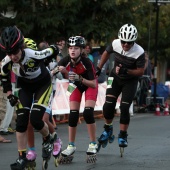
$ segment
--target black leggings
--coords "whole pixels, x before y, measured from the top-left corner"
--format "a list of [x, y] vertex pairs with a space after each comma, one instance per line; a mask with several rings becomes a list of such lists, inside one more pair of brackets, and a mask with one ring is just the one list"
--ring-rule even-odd
[[106, 92], [106, 95], [111, 95], [115, 97], [117, 99], [121, 93], [122, 95], [120, 105], [121, 114], [120, 121], [121, 124], [129, 124], [130, 120], [129, 112], [129, 108], [134, 98], [136, 92], [138, 80], [137, 78], [125, 80], [126, 79], [121, 79], [118, 77], [114, 76], [114, 80], [113, 80], [111, 88], [108, 88]]
[[[49, 77], [44, 77], [47, 78], [43, 81], [41, 81], [34, 83], [29, 83], [31, 84], [26, 83], [23, 87], [18, 84], [20, 88], [18, 92], [18, 95], [20, 102], [16, 107], [17, 113], [17, 131], [22, 132], [26, 131], [29, 119], [29, 117], [31, 118], [30, 121], [34, 128], [38, 130], [41, 130], [44, 125], [44, 123], [42, 120], [42, 118], [46, 108], [47, 107], [49, 102], [50, 96], [52, 92], [51, 78]], [[23, 114], [24, 112], [24, 116], [20, 116]]]

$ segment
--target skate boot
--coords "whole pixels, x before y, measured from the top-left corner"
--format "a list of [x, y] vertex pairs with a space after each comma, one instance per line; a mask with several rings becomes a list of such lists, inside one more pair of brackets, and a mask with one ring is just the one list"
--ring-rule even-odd
[[121, 157], [123, 157], [124, 149], [124, 148], [128, 146], [127, 137], [128, 135], [126, 131], [120, 131], [119, 135], [118, 136], [118, 142], [120, 149]]
[[48, 161], [49, 161], [51, 157], [51, 153], [53, 149], [53, 145], [54, 141], [52, 136], [50, 134], [50, 138], [46, 141], [43, 142], [42, 147], [43, 145], [42, 151], [42, 155], [43, 161], [42, 170], [47, 170], [48, 166]]
[[55, 142], [54, 141], [53, 150], [54, 162], [56, 167], [58, 167], [60, 159], [60, 155], [62, 148], [62, 142], [60, 138], [57, 138]]
[[93, 143], [91, 143], [90, 142], [89, 147], [86, 153], [87, 154], [87, 158], [86, 162], [89, 163], [95, 163], [97, 159], [97, 155], [96, 155], [98, 147], [98, 145]]
[[52, 136], [53, 143], [57, 140], [58, 136], [57, 138], [57, 133], [55, 132], [53, 132], [51, 136]]
[[70, 144], [69, 144], [65, 150], [61, 152], [60, 160], [60, 164], [62, 164], [71, 163], [73, 159], [73, 155], [76, 149], [76, 147], [74, 145]]
[[27, 159], [25, 158], [26, 159], [18, 158], [15, 163], [14, 163], [10, 165], [11, 169], [12, 170], [24, 170], [26, 166], [27, 162]]
[[35, 170], [36, 164], [36, 162], [35, 162], [37, 154], [36, 153], [34, 150], [29, 150], [26, 156], [26, 157], [28, 161], [26, 166], [26, 170]]
[[98, 139], [98, 147], [97, 151], [98, 149], [98, 153], [102, 145], [103, 149], [104, 148], [107, 146], [108, 142], [111, 143], [114, 141], [113, 128], [113, 126], [111, 125], [106, 125], [105, 123], [104, 128], [105, 129], [102, 134]]

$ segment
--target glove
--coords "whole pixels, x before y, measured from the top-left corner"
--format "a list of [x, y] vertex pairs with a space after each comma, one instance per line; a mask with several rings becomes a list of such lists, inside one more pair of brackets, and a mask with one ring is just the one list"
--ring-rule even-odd
[[128, 70], [127, 68], [120, 67], [119, 74], [122, 74], [127, 75], [128, 73], [127, 74]]
[[82, 81], [82, 77], [79, 75], [71, 71], [69, 73], [69, 80], [72, 82], [78, 81], [81, 82]]
[[57, 74], [58, 72], [59, 74], [59, 66], [55, 67], [52, 71], [53, 75]]
[[8, 98], [10, 103], [12, 107], [16, 105], [17, 105], [18, 101], [18, 97], [17, 97], [12, 94], [11, 94], [6, 98]]
[[96, 69], [96, 76], [99, 76], [101, 72], [101, 70], [98, 66]]
[[56, 57], [59, 53], [59, 49], [57, 45], [50, 45], [50, 49], [51, 47], [53, 51], [53, 54], [51, 55], [55, 56], [56, 59]]
[[48, 66], [49, 64], [52, 60], [52, 59], [47, 58], [49, 59], [44, 59], [44, 62], [45, 66]]

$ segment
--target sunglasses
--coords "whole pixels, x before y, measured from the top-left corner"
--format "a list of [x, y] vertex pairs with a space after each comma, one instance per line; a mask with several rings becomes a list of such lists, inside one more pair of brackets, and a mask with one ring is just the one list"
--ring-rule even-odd
[[15, 50], [11, 52], [7, 52], [7, 54], [8, 56], [13, 55], [15, 55], [19, 53], [20, 49], [16, 49], [18, 50]]
[[131, 45], [135, 42], [132, 42], [134, 41], [128, 42], [121, 40], [121, 44], [125, 44], [128, 43], [126, 44]]

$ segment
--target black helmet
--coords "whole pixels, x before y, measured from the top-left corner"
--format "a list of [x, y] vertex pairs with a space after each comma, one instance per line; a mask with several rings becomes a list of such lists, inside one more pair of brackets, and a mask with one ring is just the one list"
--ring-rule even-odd
[[3, 51], [7, 53], [12, 53], [19, 49], [20, 48], [22, 48], [24, 42], [24, 38], [20, 30], [15, 26], [11, 27], [12, 26], [8, 27], [7, 27], [2, 31], [1, 36], [0, 43], [0, 47], [2, 50]]
[[85, 45], [85, 41], [84, 37], [80, 36], [76, 36], [74, 37], [70, 37], [67, 42], [67, 45], [68, 47], [73, 46], [83, 47], [84, 49]]

